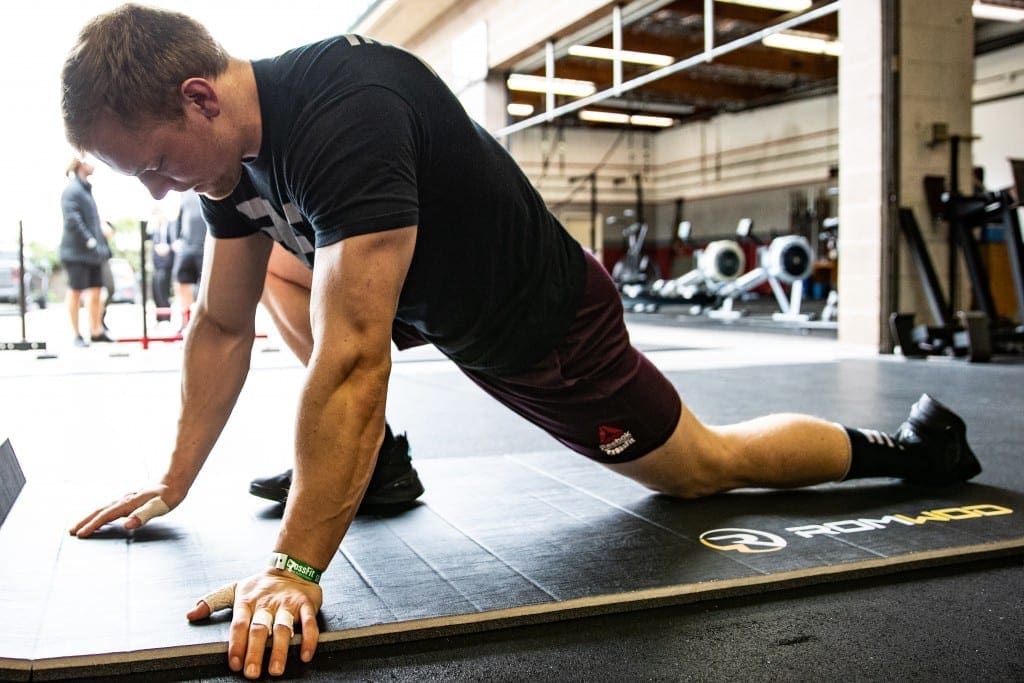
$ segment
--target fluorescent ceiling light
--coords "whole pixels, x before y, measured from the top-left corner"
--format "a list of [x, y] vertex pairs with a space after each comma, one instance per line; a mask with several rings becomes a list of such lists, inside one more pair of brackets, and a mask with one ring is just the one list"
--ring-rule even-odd
[[666, 66], [673, 63], [675, 59], [669, 55], [651, 53], [626, 50], [616, 50], [608, 48], [584, 45], [573, 45], [568, 48], [568, 55], [608, 60], [614, 60], [617, 55], [620, 61], [655, 66]]
[[586, 121], [607, 123], [628, 124], [630, 121], [630, 116], [626, 114], [622, 113], [583, 109], [579, 113], [579, 118]]
[[530, 116], [534, 111], [533, 105], [522, 103], [509, 103], [507, 106], [507, 111], [509, 115], [519, 117]]
[[761, 40], [764, 45], [770, 47], [811, 53], [820, 54], [826, 54], [834, 56], [841, 56], [841, 42], [823, 34], [798, 31], [782, 31], [777, 33], [771, 34]]
[[[555, 94], [567, 95], [577, 97], [584, 97], [596, 93], [596, 86], [594, 82], [559, 78], [554, 78], [550, 80], [551, 91]], [[543, 76], [520, 74], [511, 74], [507, 80], [507, 86], [510, 90], [514, 90], [530, 92], [547, 93], [549, 88], [549, 80]]]
[[717, 0], [720, 2], [724, 2], [728, 3], [789, 12], [807, 10], [812, 4], [812, 0]]
[[979, 0], [975, 0], [972, 6], [972, 13], [975, 18], [1009, 22], [1019, 22], [1024, 21], [1024, 10], [1006, 6], [990, 4]]
[[623, 113], [598, 110], [583, 109], [578, 114], [580, 119], [593, 122], [620, 124], [627, 124], [639, 126], [666, 127], [671, 126], [675, 122], [673, 118], [647, 115], [630, 115]]
[[668, 127], [674, 124], [674, 119], [669, 117], [646, 115], [633, 115], [629, 117], [631, 125], [661, 127]]

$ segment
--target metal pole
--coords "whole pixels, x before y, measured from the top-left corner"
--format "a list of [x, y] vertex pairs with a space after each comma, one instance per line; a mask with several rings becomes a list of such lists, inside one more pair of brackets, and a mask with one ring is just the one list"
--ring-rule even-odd
[[622, 84], [623, 73], [621, 56], [623, 47], [622, 42], [622, 11], [620, 6], [616, 5], [613, 9], [612, 19], [613, 55], [613, 89], [618, 95]]
[[546, 112], [550, 112], [555, 109], [554, 98], [554, 50], [554, 46], [552, 42], [548, 41], [545, 46], [545, 64], [546, 86]]
[[959, 218], [956, 214], [956, 203], [960, 196], [959, 185], [959, 148], [961, 139], [959, 135], [952, 135], [949, 139], [950, 150], [949, 189], [949, 198], [947, 202], [947, 227], [949, 231], [948, 238], [948, 314], [953, 320], [959, 299], [958, 284], [959, 279], [958, 270], [958, 250], [962, 237], [959, 233], [961, 227]]
[[21, 340], [23, 342], [27, 341], [26, 330], [26, 303], [25, 280], [24, 249], [23, 228], [23, 222], [19, 219], [18, 226], [19, 243], [18, 256], [19, 280], [18, 292], [19, 290], [19, 301]]
[[143, 220], [140, 223], [140, 264], [142, 309], [142, 337], [141, 341], [143, 350], [148, 349], [149, 343], [147, 324], [147, 282], [146, 259], [147, 221]]
[[642, 175], [639, 173], [633, 175], [636, 186], [636, 210], [637, 222], [642, 226], [645, 222], [642, 183]]
[[705, 0], [704, 5], [704, 27], [705, 49], [705, 54], [709, 55], [705, 60], [709, 62], [713, 60], [710, 54], [714, 47], [714, 0]]
[[591, 217], [590, 238], [591, 252], [596, 254], [597, 250], [596, 238], [598, 215], [597, 188], [597, 179], [596, 172], [592, 172], [589, 177], [590, 183], [591, 196], [590, 209]]

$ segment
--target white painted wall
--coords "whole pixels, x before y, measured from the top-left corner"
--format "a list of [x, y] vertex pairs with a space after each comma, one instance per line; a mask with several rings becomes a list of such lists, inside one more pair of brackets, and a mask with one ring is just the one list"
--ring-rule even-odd
[[1024, 45], [1018, 45], [1003, 50], [979, 56], [975, 61], [975, 81], [973, 93], [974, 104], [972, 131], [981, 138], [974, 142], [972, 148], [974, 165], [984, 167], [986, 186], [991, 189], [1001, 189], [1012, 185], [1013, 180], [1007, 158], [1024, 158], [1024, 60]]
[[653, 196], [659, 199], [680, 196], [690, 199], [748, 192], [760, 189], [791, 186], [824, 181], [838, 161], [837, 101], [835, 95], [763, 108], [750, 112], [722, 115], [710, 121], [683, 126], [661, 133], [657, 138], [657, 191]]
[[[565, 128], [560, 136], [555, 128], [532, 128], [509, 137], [508, 148], [552, 208], [582, 210], [590, 201], [589, 184], [569, 179], [587, 175], [598, 166], [598, 199], [603, 212], [612, 215], [635, 203], [635, 174], [642, 173], [644, 201], [651, 230], [648, 238], [655, 243], [669, 243], [675, 232], [674, 201], [681, 196], [686, 202], [685, 216], [694, 220], [694, 235], [729, 232], [740, 217], [749, 216], [766, 229], [785, 231], [790, 223], [790, 190], [822, 187], [829, 184], [829, 172], [838, 162], [837, 97], [829, 96], [728, 115], [659, 132], [636, 129], [626, 133], [606, 130]], [[614, 178], [627, 179], [615, 185]]]

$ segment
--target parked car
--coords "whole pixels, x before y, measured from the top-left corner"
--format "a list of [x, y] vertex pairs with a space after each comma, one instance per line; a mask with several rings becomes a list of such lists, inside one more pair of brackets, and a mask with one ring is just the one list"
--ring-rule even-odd
[[49, 281], [49, 273], [48, 268], [27, 258], [24, 261], [24, 274], [20, 272], [18, 252], [18, 246], [0, 245], [0, 303], [19, 304], [19, 277], [23, 278], [25, 289], [26, 304], [34, 304], [40, 308], [45, 308], [47, 304]]
[[130, 262], [123, 258], [110, 258], [110, 265], [114, 281], [114, 290], [109, 303], [138, 303], [141, 299], [141, 290], [139, 280]]

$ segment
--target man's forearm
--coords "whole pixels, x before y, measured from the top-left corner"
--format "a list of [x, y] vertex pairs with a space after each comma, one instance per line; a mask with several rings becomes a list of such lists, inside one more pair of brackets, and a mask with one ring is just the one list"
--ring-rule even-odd
[[295, 472], [277, 549], [322, 570], [330, 563], [354, 517], [373, 471], [384, 430], [384, 411], [390, 360], [376, 367], [346, 374], [334, 370], [318, 371], [314, 361], [302, 397], [297, 423]]
[[200, 308], [191, 322], [185, 348], [181, 390], [181, 408], [174, 451], [163, 483], [184, 495], [191, 486], [229, 418], [248, 373], [254, 336], [252, 327], [242, 333], [232, 333], [221, 328]]

